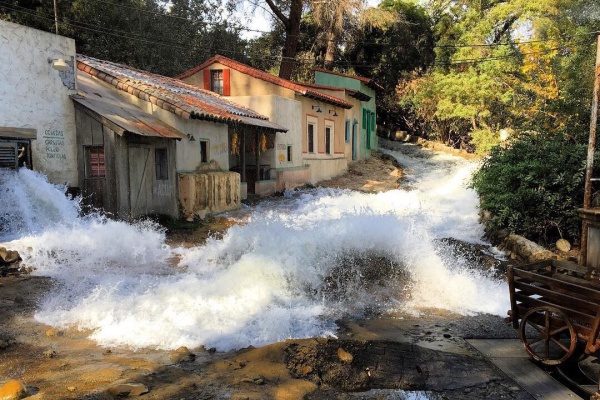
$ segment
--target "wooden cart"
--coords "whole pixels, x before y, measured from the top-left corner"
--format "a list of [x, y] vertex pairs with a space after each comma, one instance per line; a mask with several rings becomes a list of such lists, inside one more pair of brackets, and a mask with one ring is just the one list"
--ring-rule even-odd
[[515, 329], [519, 329], [520, 337], [526, 350], [533, 359], [547, 366], [557, 366], [574, 359], [575, 355], [592, 354], [600, 349], [600, 341], [598, 337], [600, 326], [600, 283], [586, 279], [586, 270], [576, 264], [562, 261], [550, 260], [523, 266], [509, 268], [508, 273], [511, 307], [509, 317]]

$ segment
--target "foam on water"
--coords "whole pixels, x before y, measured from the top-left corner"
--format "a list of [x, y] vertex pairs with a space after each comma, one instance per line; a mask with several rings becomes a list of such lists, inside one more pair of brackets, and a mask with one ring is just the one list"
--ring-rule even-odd
[[[441, 251], [437, 239], [450, 237], [481, 244], [483, 231], [477, 220], [477, 195], [465, 185], [477, 165], [452, 157], [432, 154], [408, 146], [404, 152], [390, 152], [407, 168], [412, 188], [377, 194], [365, 194], [342, 190], [318, 189], [287, 194], [286, 198], [264, 202], [251, 213], [246, 224], [231, 228], [222, 239], [209, 239], [205, 245], [190, 249], [165, 246], [164, 232], [151, 223], [132, 224], [104, 219], [98, 216], [78, 217], [79, 205], [66, 199], [59, 188], [52, 186], [40, 175], [30, 171], [0, 172], [0, 177], [13, 180], [15, 190], [2, 194], [3, 213], [11, 215], [15, 209], [33, 219], [0, 235], [14, 240], [7, 245], [20, 251], [26, 263], [37, 268], [35, 273], [53, 277], [60, 284], [45, 298], [36, 314], [37, 320], [57, 326], [73, 325], [92, 330], [91, 336], [101, 344], [164, 348], [195, 347], [202, 344], [224, 350], [268, 343], [283, 339], [335, 334], [335, 320], [349, 313], [355, 313], [373, 306], [417, 311], [430, 306], [464, 314], [487, 313], [503, 315], [508, 308], [505, 284], [468, 266], [466, 261]], [[374, 255], [404, 269], [411, 285], [396, 284], [397, 274], [375, 283], [365, 281], [367, 273], [361, 260]]]

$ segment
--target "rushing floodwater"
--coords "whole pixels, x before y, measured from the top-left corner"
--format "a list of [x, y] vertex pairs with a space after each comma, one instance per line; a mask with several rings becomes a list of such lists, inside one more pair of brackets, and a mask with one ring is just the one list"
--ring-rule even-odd
[[[440, 251], [438, 239], [451, 237], [473, 243], [482, 243], [483, 230], [478, 222], [476, 193], [466, 187], [476, 165], [448, 155], [435, 155], [408, 145], [402, 152], [390, 152], [408, 169], [407, 189], [377, 194], [365, 194], [349, 191], [320, 189], [290, 193], [283, 199], [264, 202], [250, 213], [246, 224], [231, 228], [221, 240], [211, 239], [203, 246], [189, 249], [166, 246], [164, 233], [151, 223], [131, 224], [91, 216], [80, 218], [78, 202], [65, 199], [61, 188], [48, 184], [43, 176], [28, 170], [0, 172], [0, 241], [19, 251], [27, 264], [36, 267], [34, 274], [53, 277], [59, 284], [41, 303], [35, 317], [42, 322], [58, 326], [74, 325], [94, 331], [90, 336], [104, 346], [122, 345], [171, 349], [184, 345], [192, 348], [202, 344], [224, 350], [269, 343], [283, 339], [335, 334], [335, 320], [349, 313], [357, 313], [370, 309], [399, 309], [413, 313], [431, 306], [463, 314], [488, 313], [503, 315], [508, 308], [505, 284], [471, 268], [464, 259]], [[374, 269], [389, 276], [371, 276]]]

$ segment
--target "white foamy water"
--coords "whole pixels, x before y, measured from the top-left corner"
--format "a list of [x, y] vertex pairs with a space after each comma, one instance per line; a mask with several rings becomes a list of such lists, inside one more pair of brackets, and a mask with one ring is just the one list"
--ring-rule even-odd
[[[476, 165], [450, 156], [436, 155], [408, 146], [403, 152], [391, 152], [408, 170], [410, 189], [376, 194], [363, 194], [351, 191], [320, 189], [290, 193], [283, 199], [265, 201], [253, 210], [245, 225], [232, 227], [221, 240], [211, 239], [203, 246], [190, 249], [172, 248], [165, 244], [163, 232], [151, 223], [133, 225], [92, 216], [80, 218], [78, 203], [65, 199], [61, 189], [48, 184], [43, 177], [30, 171], [0, 172], [0, 179], [11, 180], [11, 189], [0, 193], [1, 215], [23, 214], [27, 217], [0, 232], [0, 240], [15, 239], [7, 245], [20, 251], [26, 263], [36, 268], [35, 274], [52, 276], [59, 284], [42, 302], [36, 314], [38, 320], [56, 326], [72, 325], [92, 330], [91, 337], [101, 344], [171, 349], [184, 345], [192, 348], [201, 345], [225, 350], [268, 343], [284, 339], [335, 334], [335, 319], [370, 308], [381, 310], [393, 308], [417, 312], [430, 306], [464, 314], [487, 313], [504, 315], [508, 308], [506, 287], [503, 283], [470, 266], [462, 257], [440, 251], [438, 239], [451, 237], [481, 245], [483, 232], [477, 217], [478, 196], [466, 186]], [[390, 277], [371, 278], [372, 268], [381, 269]], [[177, 256], [180, 261], [175, 266], [172, 257]]]

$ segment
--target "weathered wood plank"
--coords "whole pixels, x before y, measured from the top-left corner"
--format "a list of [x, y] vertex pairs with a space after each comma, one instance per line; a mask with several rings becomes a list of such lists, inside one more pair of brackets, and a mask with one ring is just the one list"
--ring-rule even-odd
[[493, 364], [535, 398], [541, 400], [559, 400], [580, 399], [577, 395], [565, 387], [530, 361], [527, 354], [518, 340], [514, 339], [472, 339], [466, 341], [490, 360]]

